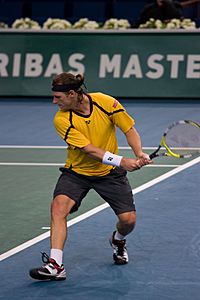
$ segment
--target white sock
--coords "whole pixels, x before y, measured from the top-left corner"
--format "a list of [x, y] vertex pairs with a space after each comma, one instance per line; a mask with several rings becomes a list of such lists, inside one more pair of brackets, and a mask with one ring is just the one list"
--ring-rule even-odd
[[114, 237], [115, 240], [122, 240], [126, 237], [122, 235], [121, 235], [117, 230]]
[[56, 249], [52, 248], [50, 254], [50, 258], [54, 259], [55, 260], [57, 264], [61, 266], [62, 264], [63, 255], [63, 251], [59, 249]]

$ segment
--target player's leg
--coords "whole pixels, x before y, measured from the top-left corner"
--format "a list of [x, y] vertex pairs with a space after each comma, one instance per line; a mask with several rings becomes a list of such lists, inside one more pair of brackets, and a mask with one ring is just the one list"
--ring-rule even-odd
[[135, 226], [136, 222], [136, 214], [135, 210], [130, 212], [126, 212], [118, 215], [118, 221], [116, 225], [116, 229], [118, 229], [113, 232], [111, 239], [110, 237], [110, 243], [113, 249], [113, 257], [115, 264], [121, 265], [124, 264], [128, 263], [129, 259], [127, 250], [126, 241], [125, 237], [130, 233], [132, 232]]
[[51, 244], [50, 257], [45, 253], [42, 254], [42, 258], [44, 265], [38, 268], [31, 269], [29, 273], [32, 278], [39, 280], [62, 280], [66, 279], [66, 272], [64, 266], [62, 262], [63, 258], [63, 250], [65, 242], [67, 238], [67, 224], [66, 219], [72, 208], [75, 204], [75, 201], [69, 198], [68, 196], [62, 194], [56, 196], [53, 200], [51, 206], [51, 237], [50, 235]]
[[63, 250], [65, 242], [67, 238], [67, 224], [66, 219], [72, 208], [75, 204], [75, 201], [65, 195], [57, 195], [53, 200], [51, 206], [51, 249], [58, 249]]
[[54, 198], [51, 205], [51, 246], [50, 257], [45, 253], [42, 254], [42, 257], [44, 264], [42, 267], [31, 269], [29, 273], [32, 278], [40, 280], [61, 280], [66, 279], [66, 273], [64, 267], [62, 263], [63, 255], [63, 250], [67, 236], [67, 223], [66, 221], [68, 214], [78, 210], [82, 200], [86, 195], [90, 188], [89, 184], [84, 179], [79, 177], [71, 171], [63, 170], [62, 168], [62, 174], [59, 178], [54, 191]]
[[116, 264], [124, 264], [128, 263], [128, 255], [126, 245], [126, 241], [125, 236], [129, 234], [134, 229], [136, 221], [136, 214], [134, 201], [131, 187], [128, 180], [126, 176], [127, 172], [120, 168], [115, 168], [110, 174], [98, 180], [95, 184], [95, 189], [106, 202], [108, 202], [111, 207], [117, 216], [118, 217], [118, 221], [116, 225], [116, 230], [114, 231], [110, 240], [110, 243], [113, 249], [113, 259]]
[[136, 211], [132, 211], [128, 212], [122, 213], [118, 215], [118, 221], [116, 226], [118, 233], [125, 237], [127, 235], [132, 232], [135, 226], [136, 222]]

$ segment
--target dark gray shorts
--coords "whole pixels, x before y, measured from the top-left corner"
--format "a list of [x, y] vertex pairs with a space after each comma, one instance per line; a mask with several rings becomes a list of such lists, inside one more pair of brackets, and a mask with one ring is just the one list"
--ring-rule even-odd
[[111, 171], [108, 175], [99, 177], [95, 176], [89, 176], [81, 175], [69, 169], [63, 168], [59, 168], [62, 173], [57, 182], [54, 192], [54, 197], [61, 195], [65, 195], [69, 197], [76, 202], [70, 213], [77, 211], [84, 197], [86, 196], [90, 189], [94, 189], [110, 206], [114, 211], [116, 215], [126, 212], [135, 211], [135, 206], [131, 187], [128, 180], [126, 176], [127, 172], [121, 168], [117, 167]]

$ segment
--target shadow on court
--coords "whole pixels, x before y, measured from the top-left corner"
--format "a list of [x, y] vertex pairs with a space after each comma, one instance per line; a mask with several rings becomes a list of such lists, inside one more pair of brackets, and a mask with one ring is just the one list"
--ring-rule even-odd
[[199, 184], [200, 172], [199, 164], [185, 170], [154, 186], [140, 193], [135, 196], [138, 217], [136, 231], [128, 237], [128, 245], [130, 264], [123, 266], [116, 266], [112, 264], [112, 252], [108, 242], [109, 237], [114, 227], [115, 217], [109, 208], [69, 228], [69, 241], [65, 248], [64, 263], [68, 273], [67, 281], [57, 282], [37, 282], [28, 277], [28, 270], [33, 267], [40, 266], [40, 251], [49, 251], [49, 239], [45, 240], [1, 262], [0, 274], [1, 282], [1, 292], [0, 299], [7, 299], [11, 300], [20, 299], [34, 300], [43, 299], [70, 299], [91, 300], [106, 299], [163, 300], [167, 299], [180, 300], [198, 300], [200, 293], [200, 224], [199, 220], [200, 210], [199, 200], [200, 190]]

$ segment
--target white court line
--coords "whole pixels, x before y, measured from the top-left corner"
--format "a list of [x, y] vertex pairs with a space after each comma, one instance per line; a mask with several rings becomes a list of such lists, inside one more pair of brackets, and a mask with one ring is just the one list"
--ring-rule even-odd
[[20, 162], [14, 163], [16, 162], [0, 162], [0, 165], [5, 166], [64, 166], [64, 163], [29, 163], [31, 162], [26, 163]]
[[[0, 150], [2, 147], [2, 149], [6, 148], [4, 149], [67, 149], [67, 145], [65, 146], [37, 146], [21, 145], [0, 145]], [[118, 147], [118, 149], [124, 150], [128, 149], [126, 150], [131, 150], [131, 147], [127, 146], [120, 146], [122, 147]], [[157, 149], [157, 147], [143, 147], [143, 149], [148, 150], [148, 149], [151, 150]]]
[[37, 146], [21, 145], [0, 145], [0, 149], [67, 149], [67, 145], [65, 146]]
[[[4, 149], [67, 149], [67, 146], [41, 146], [15, 145], [0, 145], [0, 150], [1, 148]], [[0, 162], [0, 166], [62, 166], [65, 164], [61, 163], [32, 163], [28, 162], [24, 163], [16, 162], [10, 163], [12, 162]], [[154, 165], [149, 165], [144, 167], [170, 167], [175, 168], [173, 167], [177, 167], [180, 165], [160, 165], [152, 164]], [[127, 146], [123, 146], [125, 147], [119, 147], [120, 150], [131, 150], [131, 147]], [[143, 147], [144, 150], [154, 150], [157, 148], [155, 147]]]
[[[156, 184], [180, 172], [200, 162], [200, 157], [198, 157], [186, 163], [150, 181], [132, 190], [134, 195], [146, 189], [151, 187]], [[47, 232], [40, 235], [16, 247], [0, 255], [0, 261], [1, 261], [25, 249], [49, 237], [50, 235], [50, 231], [47, 231]], [[106, 203], [105, 203], [71, 220], [67, 222], [68, 226], [69, 227], [93, 215], [109, 207], [110, 206]]]
[[[34, 163], [26, 162], [28, 163], [19, 162], [15, 163], [17, 162], [0, 162], [0, 166], [64, 166], [64, 164], [62, 163]], [[171, 164], [173, 165], [159, 164], [160, 165], [153, 164], [151, 164], [144, 167], [146, 167], [176, 167], [181, 166], [179, 165], [175, 165]]]

